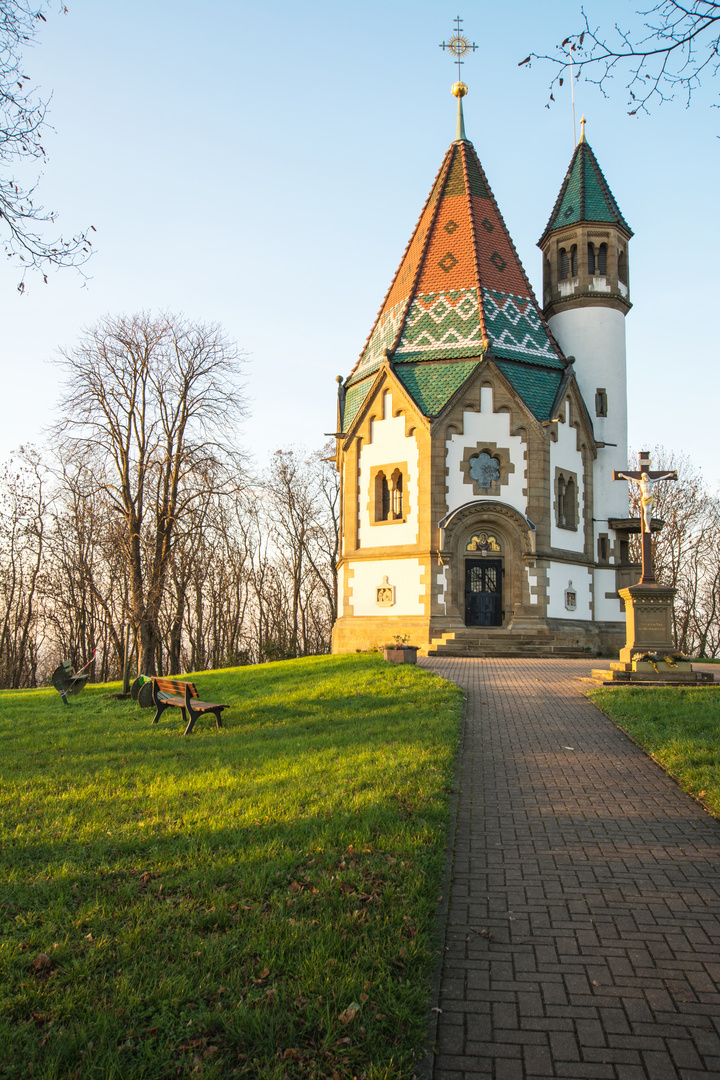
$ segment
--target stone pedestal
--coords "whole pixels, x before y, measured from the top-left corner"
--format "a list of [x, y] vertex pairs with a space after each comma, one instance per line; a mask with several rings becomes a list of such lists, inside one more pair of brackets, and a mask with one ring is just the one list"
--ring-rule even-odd
[[626, 615], [626, 644], [620, 651], [620, 661], [630, 664], [635, 656], [647, 652], [659, 654], [669, 654], [675, 651], [672, 633], [672, 605], [676, 589], [655, 584], [643, 584], [639, 583], [620, 590], [620, 595], [624, 602]]
[[[606, 682], [633, 683], [647, 685], [696, 685], [712, 681], [710, 676], [694, 671], [690, 661], [673, 659], [676, 653], [672, 633], [672, 607], [675, 589], [657, 584], [641, 582], [618, 591], [625, 604], [626, 618], [626, 644], [620, 651], [620, 660], [610, 664], [610, 670], [594, 670], [591, 677]], [[647, 652], [658, 658], [654, 662], [636, 659]]]

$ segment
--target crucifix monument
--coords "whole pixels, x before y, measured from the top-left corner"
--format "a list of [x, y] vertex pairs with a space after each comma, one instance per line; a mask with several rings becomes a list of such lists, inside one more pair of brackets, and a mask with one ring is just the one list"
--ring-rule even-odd
[[644, 451], [639, 454], [639, 470], [622, 472], [613, 469], [613, 480], [626, 480], [639, 486], [641, 504], [641, 517], [638, 523], [642, 542], [642, 572], [640, 580], [634, 585], [618, 590], [625, 605], [626, 619], [626, 645], [620, 651], [619, 660], [610, 664], [610, 671], [594, 671], [593, 676], [604, 681], [673, 684], [697, 684], [707, 680], [705, 675], [693, 671], [691, 663], [676, 653], [673, 637], [673, 600], [676, 589], [658, 583], [654, 574], [651, 543], [651, 530], [661, 527], [662, 522], [653, 522], [654, 487], [661, 480], [678, 479], [676, 470], [663, 472], [650, 470], [650, 454]]
[[613, 480], [624, 479], [638, 485], [641, 495], [641, 514], [642, 572], [639, 584], [656, 584], [652, 562], [651, 534], [652, 514], [652, 509], [654, 502], [654, 488], [656, 483], [661, 480], [670, 479], [677, 481], [677, 471], [664, 472], [650, 471], [650, 454], [646, 451], [640, 451], [639, 456], [639, 471], [619, 472], [613, 469]]

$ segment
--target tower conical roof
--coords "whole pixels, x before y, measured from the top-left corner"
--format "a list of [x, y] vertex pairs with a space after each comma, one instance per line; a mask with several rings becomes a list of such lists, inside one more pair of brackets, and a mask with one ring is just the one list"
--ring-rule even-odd
[[486, 355], [490, 355], [539, 419], [548, 419], [566, 361], [545, 322], [472, 143], [461, 137], [450, 146], [360, 358], [346, 383], [345, 428], [346, 432], [371, 386], [371, 377], [386, 358], [392, 359], [395, 371], [426, 416], [435, 416]]
[[561, 227], [583, 221], [603, 223], [613, 223], [621, 227], [630, 237], [634, 234], [622, 215], [590, 145], [583, 137], [576, 147], [551, 215], [539, 243], [543, 243], [548, 232]]

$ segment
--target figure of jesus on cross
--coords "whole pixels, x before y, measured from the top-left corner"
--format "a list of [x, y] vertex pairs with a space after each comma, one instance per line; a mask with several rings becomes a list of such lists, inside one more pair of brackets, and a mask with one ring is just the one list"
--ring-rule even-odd
[[639, 455], [640, 471], [619, 472], [613, 469], [613, 480], [624, 479], [638, 485], [640, 491], [641, 503], [642, 570], [640, 584], [656, 584], [652, 562], [651, 535], [652, 510], [654, 502], [654, 486], [660, 480], [668, 479], [677, 480], [677, 470], [663, 473], [650, 470], [650, 454], [646, 451], [641, 451]]

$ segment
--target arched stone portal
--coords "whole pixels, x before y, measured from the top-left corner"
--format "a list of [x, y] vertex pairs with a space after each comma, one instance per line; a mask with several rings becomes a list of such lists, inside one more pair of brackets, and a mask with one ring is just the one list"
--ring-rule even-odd
[[532, 603], [526, 566], [534, 561], [535, 543], [535, 527], [526, 517], [510, 505], [494, 501], [473, 501], [455, 510], [440, 522], [441, 536], [440, 556], [446, 568], [446, 612], [448, 616], [459, 619], [464, 625], [485, 628], [510, 628], [520, 620], [523, 624], [544, 622], [545, 606], [536, 598]]

